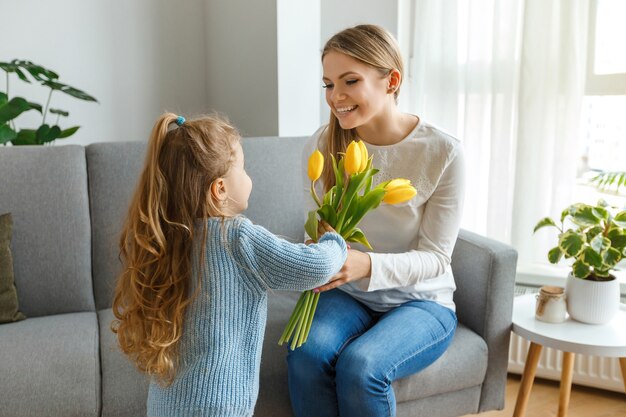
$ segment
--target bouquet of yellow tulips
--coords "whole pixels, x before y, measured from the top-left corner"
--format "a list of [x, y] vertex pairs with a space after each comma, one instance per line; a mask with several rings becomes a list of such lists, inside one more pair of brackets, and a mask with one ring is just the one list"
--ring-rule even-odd
[[[381, 183], [372, 189], [372, 178], [379, 171], [372, 167], [372, 159], [362, 141], [352, 141], [338, 162], [331, 154], [335, 185], [320, 199], [315, 189], [315, 183], [321, 176], [324, 165], [324, 157], [318, 149], [310, 157], [308, 163], [308, 176], [311, 181], [310, 192], [318, 207], [308, 213], [305, 229], [313, 241], [317, 241], [319, 220], [324, 220], [348, 242], [357, 242], [372, 250], [372, 248], [363, 232], [357, 226], [364, 216], [383, 202], [389, 204], [396, 204], [407, 201], [415, 196], [416, 190], [407, 179], [395, 179]], [[312, 323], [320, 293], [305, 290], [300, 297], [285, 329], [278, 343], [280, 345], [291, 340], [290, 348], [293, 350], [306, 342]]]

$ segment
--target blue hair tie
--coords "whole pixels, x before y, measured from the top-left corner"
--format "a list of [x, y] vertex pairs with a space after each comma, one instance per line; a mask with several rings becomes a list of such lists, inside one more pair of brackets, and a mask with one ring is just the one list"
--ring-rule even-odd
[[178, 116], [176, 119], [176, 123], [178, 126], [182, 126], [186, 120], [183, 116]]

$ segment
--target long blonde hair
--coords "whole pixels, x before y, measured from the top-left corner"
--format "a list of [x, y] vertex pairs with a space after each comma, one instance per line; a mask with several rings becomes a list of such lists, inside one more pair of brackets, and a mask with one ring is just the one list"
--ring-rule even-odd
[[[358, 25], [338, 32], [327, 41], [323, 49], [321, 57], [322, 61], [329, 52], [333, 51], [347, 55], [379, 71], [382, 76], [387, 76], [394, 69], [404, 74], [402, 57], [400, 49], [396, 41], [391, 34], [381, 27], [374, 25]], [[335, 115], [331, 111], [328, 129], [323, 134], [325, 145], [321, 147], [325, 158], [325, 165], [322, 177], [325, 192], [334, 186], [334, 177], [330, 155], [334, 155], [337, 159], [340, 152], [345, 152], [348, 145], [356, 136], [356, 129], [342, 129]], [[398, 99], [402, 77], [394, 93], [394, 99]]]
[[193, 227], [197, 220], [222, 215], [210, 192], [211, 182], [226, 175], [234, 159], [235, 146], [240, 137], [235, 128], [217, 116], [197, 118], [177, 125], [177, 114], [165, 113], [156, 121], [149, 140], [144, 167], [132, 199], [119, 241], [121, 258], [124, 268], [117, 280], [113, 302], [113, 312], [116, 318], [110, 327], [117, 335], [121, 350], [128, 355], [138, 368], [165, 385], [171, 384], [176, 373], [179, 341], [183, 333], [185, 309], [197, 294], [200, 286], [191, 294], [192, 282], [192, 251], [199, 248], [197, 265], [199, 284], [207, 230], [206, 221], [200, 230]]

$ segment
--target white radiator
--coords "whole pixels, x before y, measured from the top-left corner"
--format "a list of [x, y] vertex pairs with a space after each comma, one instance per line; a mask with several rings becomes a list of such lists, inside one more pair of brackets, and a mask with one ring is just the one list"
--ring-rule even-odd
[[[581, 385], [599, 388], [623, 393], [625, 389], [618, 358], [601, 357], [576, 354], [573, 375], [573, 383]], [[536, 377], [544, 378], [557, 381], [561, 380], [562, 359], [563, 355], [561, 351], [551, 348], [543, 347], [536, 373]], [[512, 332], [511, 333], [508, 367], [509, 372], [522, 375], [530, 342]], [[516, 295], [535, 292], [539, 289], [518, 285], [515, 290]]]

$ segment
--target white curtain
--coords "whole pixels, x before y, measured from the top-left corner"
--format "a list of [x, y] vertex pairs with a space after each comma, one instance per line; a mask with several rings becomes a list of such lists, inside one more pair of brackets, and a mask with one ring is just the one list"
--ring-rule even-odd
[[448, 131], [463, 141], [467, 162], [467, 194], [464, 211], [463, 227], [511, 244], [518, 248], [520, 264], [545, 263], [547, 250], [554, 245], [554, 236], [531, 234], [535, 223], [546, 215], [557, 216], [570, 203], [575, 178], [576, 156], [580, 108], [584, 85], [588, 1], [552, 0], [418, 0], [410, 2], [412, 36], [408, 54], [409, 69], [400, 104], [403, 108]]

